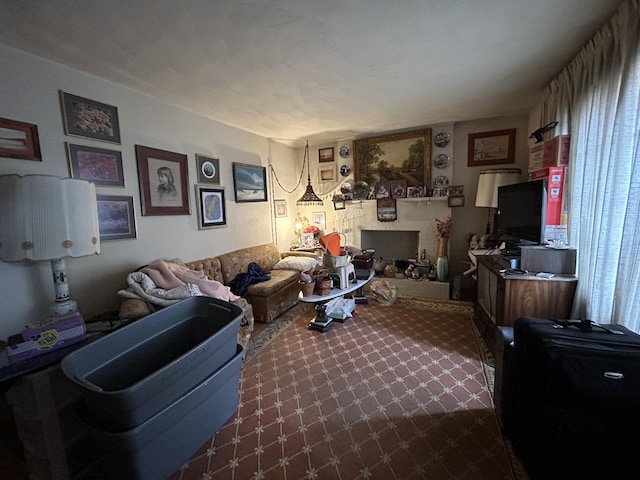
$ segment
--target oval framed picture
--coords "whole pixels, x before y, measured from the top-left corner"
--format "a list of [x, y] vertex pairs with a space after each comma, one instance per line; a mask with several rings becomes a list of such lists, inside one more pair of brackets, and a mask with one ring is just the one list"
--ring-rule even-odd
[[196, 154], [196, 160], [198, 176], [198, 183], [206, 183], [220, 185], [219, 158], [204, 156], [206, 155]]
[[448, 199], [448, 207], [463, 207], [465, 203], [465, 198], [462, 194], [462, 196], [449, 196]]

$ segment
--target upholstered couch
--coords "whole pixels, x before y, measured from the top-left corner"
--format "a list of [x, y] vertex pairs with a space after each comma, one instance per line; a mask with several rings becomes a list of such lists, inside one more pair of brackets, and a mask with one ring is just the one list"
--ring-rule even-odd
[[270, 273], [270, 280], [249, 285], [245, 297], [252, 306], [255, 320], [261, 322], [271, 322], [281, 314], [297, 303], [300, 290], [300, 272], [316, 258], [315, 254], [304, 252], [280, 252], [275, 242], [241, 249], [215, 256], [185, 263], [190, 269], [202, 271], [209, 279], [218, 281], [228, 286], [239, 273], [246, 273], [250, 262], [257, 263], [262, 269]]

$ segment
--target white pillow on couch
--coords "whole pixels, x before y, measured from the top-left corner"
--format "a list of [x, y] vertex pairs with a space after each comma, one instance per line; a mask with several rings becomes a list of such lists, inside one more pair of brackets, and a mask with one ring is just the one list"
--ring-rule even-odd
[[293, 256], [288, 256], [280, 260], [277, 264], [273, 266], [273, 269], [283, 269], [296, 270], [301, 272], [311, 270], [322, 263], [315, 258], [299, 256], [295, 256], [291, 255]]

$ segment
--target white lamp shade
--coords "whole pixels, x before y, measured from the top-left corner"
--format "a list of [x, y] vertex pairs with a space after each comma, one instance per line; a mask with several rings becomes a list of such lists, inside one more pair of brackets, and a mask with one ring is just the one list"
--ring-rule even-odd
[[511, 168], [507, 169], [494, 169], [481, 171], [479, 175], [475, 206], [478, 207], [484, 207], [497, 208], [498, 204], [498, 187], [511, 184], [518, 183], [521, 172], [520, 168]]
[[0, 180], [0, 258], [5, 261], [36, 260], [48, 260], [68, 257], [77, 257], [100, 253], [99, 230], [95, 184], [83, 180], [41, 175], [1, 175]]

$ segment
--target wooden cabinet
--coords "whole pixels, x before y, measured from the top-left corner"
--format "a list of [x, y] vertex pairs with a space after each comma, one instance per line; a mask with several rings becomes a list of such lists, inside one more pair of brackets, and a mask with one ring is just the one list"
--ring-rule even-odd
[[577, 277], [558, 275], [548, 279], [537, 277], [532, 274], [509, 274], [505, 272], [509, 267], [509, 258], [498, 255], [477, 256], [478, 263], [477, 278], [477, 293], [474, 320], [489, 349], [495, 354], [497, 326], [511, 326], [517, 318], [525, 316], [555, 319], [567, 319], [570, 315], [577, 282]]

